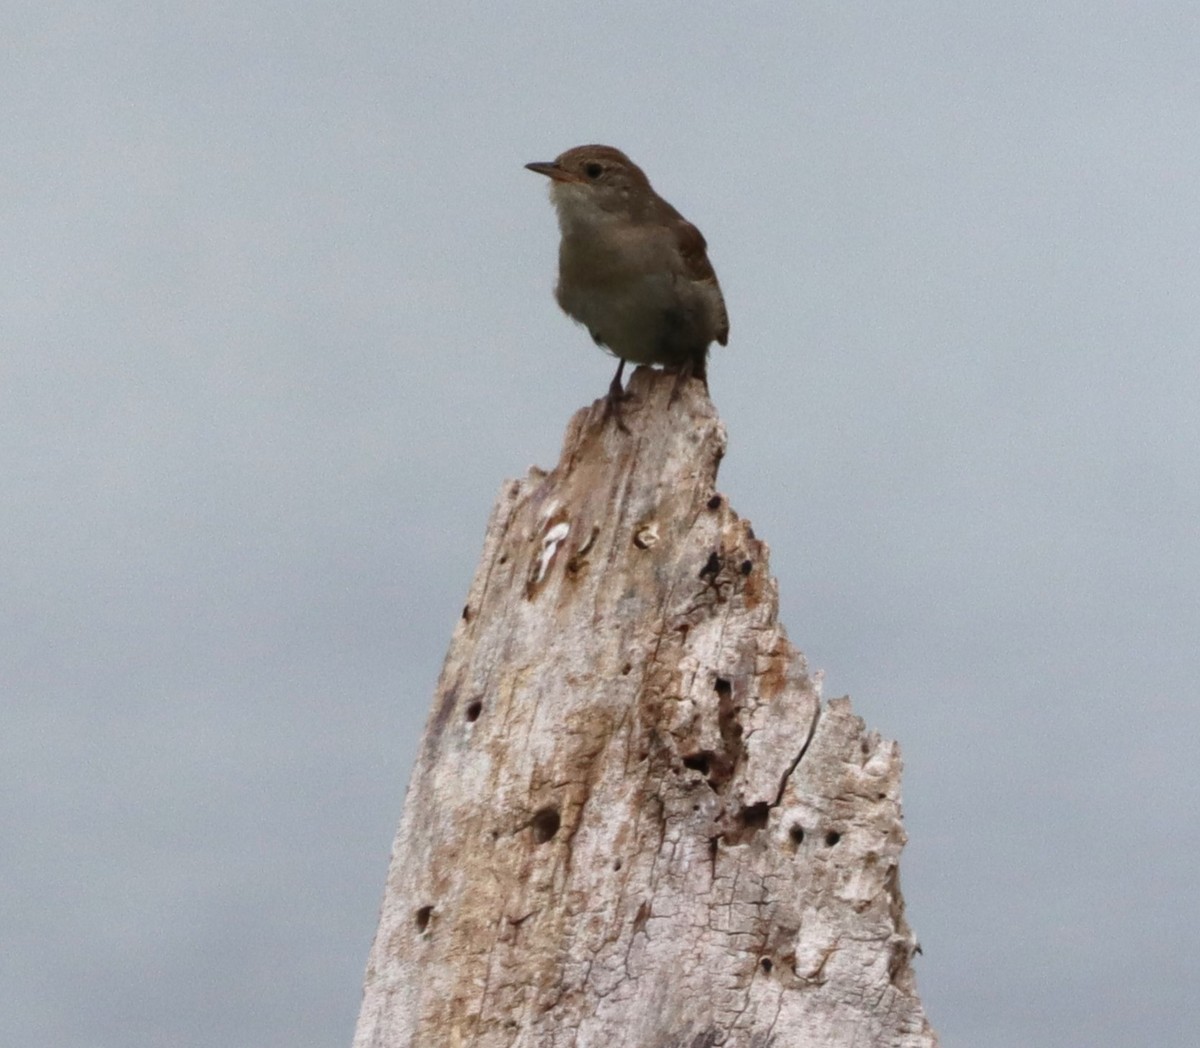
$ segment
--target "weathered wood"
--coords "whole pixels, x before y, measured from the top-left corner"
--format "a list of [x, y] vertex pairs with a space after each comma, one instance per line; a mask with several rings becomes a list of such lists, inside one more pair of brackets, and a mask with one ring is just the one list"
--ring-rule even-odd
[[904, 838], [899, 803], [901, 765], [897, 746], [866, 730], [843, 698], [826, 703], [777, 620], [777, 585], [768, 570], [766, 546], [713, 488], [725, 433], [700, 382], [689, 382], [670, 405], [674, 377], [640, 369], [632, 378], [623, 434], [597, 403], [571, 420], [558, 467], [506, 485], [492, 514], [480, 564], [443, 668], [395, 843], [379, 927], [368, 965], [355, 1048], [618, 1048], [937, 1045], [916, 995], [910, 960], [915, 943], [904, 917], [896, 870]]

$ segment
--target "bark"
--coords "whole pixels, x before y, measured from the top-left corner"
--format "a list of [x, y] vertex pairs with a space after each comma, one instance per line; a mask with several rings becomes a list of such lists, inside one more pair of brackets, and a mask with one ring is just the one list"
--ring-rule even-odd
[[368, 964], [355, 1048], [567, 1048], [678, 1048], [884, 1045], [929, 1048], [937, 1043], [916, 995], [910, 962], [915, 946], [898, 885], [898, 860], [904, 841], [899, 799], [901, 764], [897, 745], [865, 730], [845, 698], [823, 703], [815, 680], [777, 620], [777, 592], [764, 545], [714, 488], [725, 432], [700, 382], [688, 382], [671, 404], [674, 377], [640, 368], [633, 377], [623, 433], [598, 403], [573, 417], [558, 466], [504, 486], [489, 523], [482, 559], [446, 657], [394, 846], [378, 931]]

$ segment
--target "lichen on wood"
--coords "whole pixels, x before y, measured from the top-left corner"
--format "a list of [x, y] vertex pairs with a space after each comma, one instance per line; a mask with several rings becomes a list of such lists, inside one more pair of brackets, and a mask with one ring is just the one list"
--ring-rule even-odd
[[911, 961], [915, 941], [904, 917], [897, 867], [902, 844], [899, 749], [866, 730], [844, 698], [827, 702], [777, 619], [777, 593], [765, 545], [714, 486], [725, 433], [700, 382], [688, 382], [672, 400], [675, 377], [640, 368], [632, 377], [621, 429], [599, 402], [572, 418], [558, 467], [504, 485], [489, 522], [482, 558], [447, 654], [396, 836], [378, 931], [368, 964], [355, 1048], [614, 1048], [758, 1048], [827, 1045], [931, 1047], [937, 1044], [915, 992]]

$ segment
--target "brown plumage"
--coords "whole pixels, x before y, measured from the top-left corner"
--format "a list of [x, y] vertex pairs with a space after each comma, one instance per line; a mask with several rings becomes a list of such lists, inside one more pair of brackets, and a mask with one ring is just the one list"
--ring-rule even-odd
[[549, 177], [551, 198], [557, 210], [561, 234], [556, 299], [565, 312], [588, 329], [594, 341], [621, 359], [610, 393], [618, 397], [624, 362], [662, 365], [678, 371], [682, 382], [689, 376], [705, 378], [708, 347], [714, 340], [724, 346], [728, 338], [728, 317], [716, 274], [707, 255], [707, 244], [700, 231], [654, 191], [644, 172], [618, 149], [601, 145], [585, 145], [566, 151], [554, 161], [526, 164], [529, 169]]

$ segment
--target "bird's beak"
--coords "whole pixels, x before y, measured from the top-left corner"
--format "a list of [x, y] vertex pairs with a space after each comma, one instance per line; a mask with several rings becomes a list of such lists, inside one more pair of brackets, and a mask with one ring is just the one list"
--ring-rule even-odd
[[556, 181], [566, 182], [576, 180], [572, 175], [565, 171], [555, 162], [532, 162], [525, 165], [527, 169], [544, 175]]

